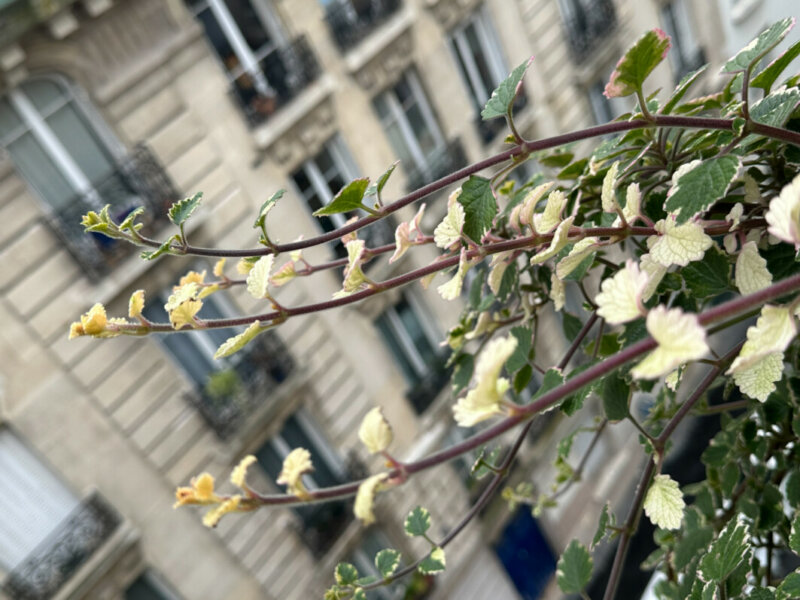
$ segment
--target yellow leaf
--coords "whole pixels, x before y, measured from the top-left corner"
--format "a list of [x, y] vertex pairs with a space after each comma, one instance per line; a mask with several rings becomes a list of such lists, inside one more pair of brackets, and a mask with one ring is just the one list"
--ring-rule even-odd
[[248, 292], [256, 299], [269, 298], [268, 290], [270, 274], [273, 265], [274, 255], [270, 254], [261, 257], [248, 273], [246, 283]]
[[658, 347], [632, 369], [631, 374], [638, 379], [653, 379], [667, 374], [685, 362], [701, 358], [709, 352], [705, 331], [699, 323], [696, 315], [683, 313], [680, 308], [668, 309], [663, 306], [657, 306], [648, 313], [646, 325], [649, 333], [658, 344]]
[[230, 480], [232, 484], [241, 489], [247, 489], [246, 478], [248, 467], [257, 461], [256, 457], [252, 455], [248, 455], [241, 460], [231, 473]]
[[368, 451], [372, 454], [384, 451], [391, 443], [393, 439], [393, 433], [391, 427], [384, 417], [380, 407], [375, 407], [366, 414], [361, 423], [359, 430], [359, 438], [366, 447]]
[[301, 480], [303, 474], [313, 471], [310, 452], [303, 448], [295, 448], [284, 458], [282, 470], [276, 481], [278, 484], [287, 485], [288, 492], [302, 498], [307, 494], [306, 490]]
[[242, 349], [248, 343], [263, 331], [259, 320], [255, 320], [245, 331], [237, 335], [231, 337], [221, 344], [214, 355], [214, 359], [219, 359], [229, 356]]
[[129, 300], [129, 308], [128, 313], [130, 318], [138, 318], [141, 316], [145, 303], [145, 294], [144, 290], [136, 290], [131, 296]]
[[381, 473], [370, 477], [360, 484], [357, 493], [354, 505], [354, 513], [357, 518], [361, 520], [364, 525], [369, 525], [375, 522], [375, 516], [373, 510], [374, 499], [382, 483], [388, 479], [388, 474]]

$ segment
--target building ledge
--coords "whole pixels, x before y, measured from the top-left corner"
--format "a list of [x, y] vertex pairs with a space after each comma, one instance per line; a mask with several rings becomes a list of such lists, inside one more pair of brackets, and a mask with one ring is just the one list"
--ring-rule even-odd
[[373, 32], [358, 45], [348, 51], [345, 57], [345, 63], [348, 71], [352, 74], [359, 72], [369, 63], [388, 48], [404, 33], [409, 30], [414, 21], [414, 15], [411, 8], [407, 5], [383, 25]]

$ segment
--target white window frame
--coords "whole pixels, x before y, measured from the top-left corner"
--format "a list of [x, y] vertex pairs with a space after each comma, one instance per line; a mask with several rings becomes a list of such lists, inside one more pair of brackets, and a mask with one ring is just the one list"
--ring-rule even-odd
[[[503, 57], [499, 41], [486, 5], [482, 6], [455, 28], [450, 35], [452, 43], [451, 48], [453, 52], [457, 52], [458, 56], [454, 57], [457, 63], [464, 66], [466, 73], [459, 69], [468, 91], [473, 97], [478, 106], [483, 107], [490, 97], [493, 90], [507, 75], [507, 66]], [[486, 90], [484, 86], [470, 50], [469, 43], [466, 37], [466, 30], [470, 25], [474, 26], [478, 39], [480, 50], [483, 54], [490, 69], [494, 88]]]
[[266, 4], [265, 0], [250, 0], [252, 6], [259, 17], [260, 24], [267, 32], [273, 42], [256, 52], [249, 47], [234, 18], [224, 0], [205, 0], [194, 7], [190, 7], [190, 11], [196, 16], [206, 9], [210, 11], [231, 47], [239, 62], [239, 67], [235, 69], [224, 68], [231, 82], [246, 74], [252, 78], [254, 86], [259, 94], [271, 97], [275, 96], [275, 92], [261, 70], [260, 63], [266, 56], [286, 44], [286, 37], [279, 22], [270, 6]]
[[[423, 152], [419, 142], [408, 120], [401, 104], [394, 91], [393, 86], [380, 94], [379, 97], [385, 104], [391, 116], [380, 119], [383, 126], [397, 124], [406, 147], [414, 162], [417, 169], [427, 172], [428, 156]], [[431, 154], [435, 154], [446, 146], [443, 135], [417, 75], [413, 69], [409, 69], [400, 77], [407, 81], [414, 103], [419, 106], [426, 127], [434, 137], [435, 147]]]
[[[22, 126], [0, 138], [0, 147], [7, 146], [30, 131], [42, 150], [71, 187], [71, 191], [75, 194], [84, 196], [89, 203], [100, 209], [103, 204], [102, 199], [87, 176], [45, 120], [64, 107], [70, 105], [84, 120], [88, 132], [96, 141], [98, 146], [107, 154], [109, 161], [113, 164], [122, 157], [122, 150], [120, 145], [94, 112], [86, 105], [86, 101], [80, 97], [72, 83], [60, 75], [50, 74], [30, 78], [25, 82], [47, 81], [56, 86], [63, 94], [44, 109], [37, 108], [27, 94], [19, 87], [12, 88], [5, 95], [10, 105], [22, 122]], [[56, 209], [39, 190], [35, 190], [35, 182], [28, 182], [42, 199], [48, 210]]]

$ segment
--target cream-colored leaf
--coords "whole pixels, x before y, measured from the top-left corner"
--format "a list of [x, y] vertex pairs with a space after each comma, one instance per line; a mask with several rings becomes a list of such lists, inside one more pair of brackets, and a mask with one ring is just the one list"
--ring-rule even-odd
[[685, 503], [677, 482], [671, 479], [669, 475], [656, 475], [651, 484], [644, 501], [644, 511], [653, 524], [663, 529], [673, 530], [680, 528], [683, 518]]
[[565, 287], [563, 281], [558, 276], [556, 272], [551, 272], [551, 285], [549, 295], [550, 299], [554, 302], [554, 310], [559, 311], [563, 309], [565, 302]]
[[380, 407], [374, 407], [364, 416], [359, 429], [359, 438], [366, 447], [368, 451], [372, 454], [384, 451], [391, 443], [393, 439], [393, 435], [392, 428], [386, 420]]
[[249, 272], [246, 281], [247, 290], [255, 299], [261, 299], [269, 297], [268, 289], [270, 276], [274, 260], [274, 255], [270, 254], [261, 257]]
[[767, 267], [766, 260], [760, 256], [757, 246], [753, 241], [745, 243], [737, 258], [735, 270], [735, 283], [741, 294], [745, 295], [753, 293], [769, 286], [772, 282], [772, 276]]
[[220, 504], [205, 514], [202, 520], [203, 524], [207, 527], [212, 528], [216, 527], [222, 517], [226, 514], [240, 510], [241, 496], [239, 495], [235, 495], [220, 503]]
[[744, 199], [747, 204], [762, 204], [762, 197], [758, 183], [750, 174], [746, 174], [743, 176], [744, 186]]
[[641, 256], [639, 266], [641, 271], [648, 275], [648, 281], [642, 293], [642, 301], [646, 302], [654, 295], [668, 268], [654, 261], [649, 253]]
[[373, 508], [375, 496], [380, 489], [382, 483], [388, 479], [388, 473], [382, 473], [371, 476], [360, 484], [357, 492], [354, 504], [354, 515], [366, 526], [375, 522], [375, 517]]
[[738, 229], [740, 220], [743, 214], [744, 208], [743, 204], [737, 202], [731, 209], [725, 218], [726, 222], [732, 223], [729, 231], [733, 231]]
[[280, 287], [286, 284], [297, 276], [297, 273], [295, 267], [295, 262], [290, 260], [285, 263], [272, 274], [269, 279], [269, 283], [273, 286]]
[[790, 312], [788, 307], [765, 305], [755, 325], [748, 328], [746, 335], [747, 339], [740, 352], [727, 372], [729, 374], [746, 369], [758, 362], [764, 357], [776, 353], [783, 353], [797, 333], [797, 326]]
[[233, 470], [230, 477], [230, 480], [232, 484], [241, 489], [247, 489], [246, 477], [249, 466], [257, 461], [256, 457], [253, 455], [248, 455], [241, 460]]
[[289, 493], [301, 497], [305, 496], [307, 492], [302, 482], [303, 475], [314, 470], [312, 465], [310, 452], [304, 448], [295, 448], [284, 458], [282, 469], [276, 481], [280, 485], [286, 485]]
[[648, 313], [646, 324], [648, 331], [659, 346], [632, 369], [631, 374], [638, 379], [652, 379], [665, 375], [683, 363], [701, 358], [709, 352], [705, 331], [694, 314], [686, 314], [680, 308], [668, 309], [663, 306], [657, 306]]
[[596, 245], [599, 240], [595, 237], [587, 237], [576, 242], [567, 256], [562, 259], [556, 266], [556, 272], [559, 278], [564, 279], [573, 271], [590, 255], [597, 250]]
[[737, 238], [737, 234], [726, 234], [723, 239], [723, 245], [725, 250], [727, 254], [732, 255], [736, 253], [738, 245]]
[[200, 289], [198, 283], [194, 282], [178, 287], [169, 298], [165, 305], [165, 309], [169, 316], [171, 324], [174, 329], [178, 330], [187, 325], [195, 326], [195, 316], [202, 307], [202, 301], [198, 299]]
[[263, 331], [260, 324], [260, 321], [256, 320], [248, 326], [245, 331], [237, 335], [231, 337], [221, 344], [215, 353], [213, 358], [218, 359], [229, 356], [239, 351], [248, 343]]
[[640, 188], [638, 183], [634, 183], [629, 185], [626, 191], [626, 204], [623, 210], [623, 214], [629, 223], [635, 220], [641, 213], [641, 195]]
[[609, 213], [616, 213], [619, 207], [615, 195], [615, 191], [617, 175], [618, 174], [619, 162], [614, 162], [606, 174], [603, 181], [601, 193], [601, 200], [603, 211]]
[[499, 292], [503, 276], [509, 264], [505, 262], [497, 262], [491, 269], [488, 278], [488, 284], [491, 291], [497, 296]]
[[145, 304], [145, 291], [140, 289], [133, 292], [129, 300], [129, 305], [128, 314], [130, 318], [139, 318], [142, 314]]
[[537, 213], [533, 214], [534, 230], [539, 234], [545, 234], [554, 230], [562, 220], [561, 216], [567, 201], [567, 196], [562, 190], [555, 190], [549, 194], [545, 208], [543, 213]]
[[464, 278], [471, 265], [467, 258], [466, 248], [462, 248], [459, 265], [453, 277], [447, 282], [439, 286], [437, 290], [443, 299], [450, 301], [454, 300], [460, 296], [462, 290]]
[[539, 202], [550, 190], [554, 184], [553, 182], [547, 182], [536, 187], [528, 193], [523, 201], [521, 210], [519, 214], [519, 221], [521, 225], [533, 227], [536, 233], [534, 226], [534, 215]]
[[227, 258], [219, 258], [216, 262], [213, 268], [213, 275], [218, 278], [224, 278], [224, 269], [226, 262]]
[[784, 368], [783, 364], [784, 352], [775, 352], [761, 357], [755, 362], [750, 362], [744, 367], [740, 368], [733, 373], [734, 382], [741, 392], [752, 398], [765, 402], [769, 396], [776, 388], [775, 383], [782, 378]]
[[779, 196], [771, 200], [765, 217], [768, 224], [768, 232], [780, 240], [794, 245], [796, 249], [800, 247], [800, 174], [794, 180], [783, 188]]
[[367, 279], [363, 272], [361, 266], [365, 249], [365, 241], [360, 239], [354, 239], [345, 244], [348, 254], [348, 264], [345, 268], [343, 274], [343, 291], [347, 293], [352, 293], [358, 290]]
[[447, 213], [441, 223], [434, 229], [434, 241], [436, 246], [443, 249], [448, 249], [460, 241], [465, 219], [465, 212], [463, 206], [458, 202], [452, 202], [449, 207]]
[[531, 265], [540, 264], [554, 256], [564, 248], [568, 242], [568, 237], [570, 228], [574, 220], [575, 216], [570, 216], [557, 227], [549, 247], [541, 251], [530, 259]]
[[[493, 331], [499, 326], [492, 317], [489, 311], [485, 311], [480, 313], [474, 328], [463, 336], [467, 340], [475, 339], [486, 333]], [[451, 348], [455, 349], [452, 343], [448, 342]]]
[[625, 267], [617, 272], [614, 276], [603, 281], [601, 287], [601, 292], [596, 296], [595, 301], [598, 307], [597, 311], [598, 315], [604, 318], [608, 323], [613, 325], [625, 323], [636, 319], [644, 315], [645, 311], [642, 302], [642, 296], [648, 282], [648, 274], [640, 271], [638, 266], [633, 260], [628, 260]]
[[649, 237], [647, 241], [649, 252], [653, 260], [666, 267], [673, 265], [687, 266], [690, 262], [702, 259], [707, 249], [714, 243], [709, 236], [705, 234], [702, 226], [695, 222], [689, 222], [677, 226], [674, 217], [668, 216], [666, 220], [662, 220], [655, 224], [655, 228], [659, 235]]
[[389, 263], [393, 263], [401, 258], [411, 246], [410, 235], [410, 228], [409, 223], [405, 222], [399, 224], [395, 230], [395, 250], [391, 258], [389, 259]]

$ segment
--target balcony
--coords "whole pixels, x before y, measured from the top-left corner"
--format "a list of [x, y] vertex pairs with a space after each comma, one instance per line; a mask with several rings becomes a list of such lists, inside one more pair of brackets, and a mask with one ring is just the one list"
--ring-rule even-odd
[[569, 11], [563, 11], [567, 36], [573, 57], [578, 62], [583, 61], [603, 38], [607, 36], [616, 24], [616, 16], [612, 0], [591, 0], [578, 2], [574, 0], [566, 0], [570, 7]]
[[8, 574], [2, 585], [2, 591], [13, 600], [46, 600], [53, 597], [91, 556], [108, 540], [121, 524], [121, 516], [96, 492], [89, 496], [20, 564]]
[[407, 174], [407, 181], [406, 186], [409, 191], [414, 191], [467, 165], [467, 160], [463, 147], [459, 138], [455, 138], [427, 157], [427, 163], [421, 166], [410, 168]]
[[273, 49], [260, 60], [259, 66], [271, 89], [272, 94], [262, 94], [257, 91], [251, 75], [247, 73], [239, 75], [232, 83], [231, 93], [235, 98], [242, 109], [249, 123], [253, 126], [262, 124], [297, 96], [314, 81], [319, 77], [321, 70], [309, 43], [305, 36], [298, 36], [288, 45], [282, 48]]
[[209, 377], [204, 386], [195, 393], [188, 396], [188, 400], [194, 405], [220, 439], [226, 440], [236, 433], [249, 417], [268, 401], [269, 396], [291, 375], [295, 365], [288, 349], [274, 332], [265, 332], [248, 345], [242, 353], [242, 358], [234, 366], [216, 372]]
[[117, 165], [114, 171], [102, 180], [94, 183], [94, 188], [88, 193], [78, 195], [67, 201], [62, 208], [53, 209], [47, 217], [49, 224], [64, 243], [65, 247], [84, 270], [90, 279], [97, 280], [132, 252], [133, 245], [111, 239], [101, 234], [86, 234], [80, 224], [82, 215], [91, 210], [98, 210], [106, 204], [111, 205], [111, 215], [118, 222], [137, 207], [143, 206], [147, 210], [140, 220], [145, 226], [144, 233], [158, 223], [166, 221], [166, 212], [169, 206], [179, 196], [162, 166], [147, 147], [140, 145], [135, 147], [125, 159]]
[[372, 30], [387, 20], [399, 10], [402, 5], [402, 0], [346, 0], [338, 2], [334, 1], [326, 7], [326, 20], [336, 43], [340, 50], [344, 52], [352, 48], [369, 35]]

